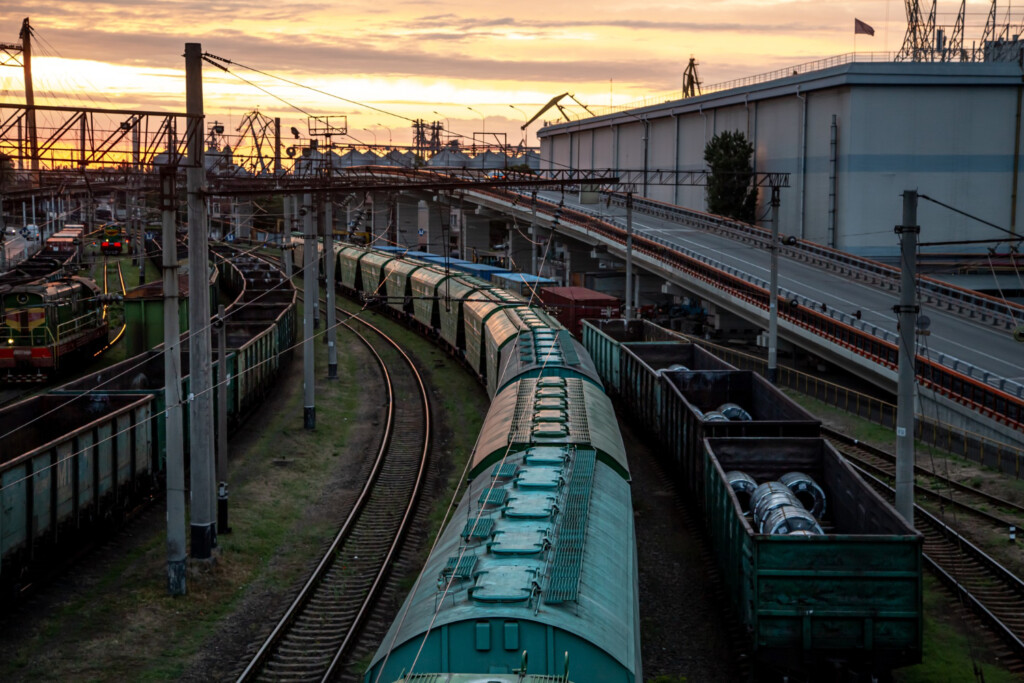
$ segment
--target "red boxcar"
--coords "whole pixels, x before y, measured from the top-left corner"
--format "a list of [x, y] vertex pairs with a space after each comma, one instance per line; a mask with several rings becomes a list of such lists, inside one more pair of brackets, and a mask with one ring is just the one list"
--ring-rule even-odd
[[569, 330], [579, 339], [581, 335], [583, 318], [616, 318], [620, 316], [620, 300], [614, 296], [583, 287], [571, 286], [573, 287], [543, 287], [539, 289], [539, 297], [543, 305]]

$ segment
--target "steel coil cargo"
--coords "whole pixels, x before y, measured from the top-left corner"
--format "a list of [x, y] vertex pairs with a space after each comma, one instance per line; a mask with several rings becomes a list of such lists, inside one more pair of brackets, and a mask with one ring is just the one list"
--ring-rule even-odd
[[734, 471], [726, 472], [726, 477], [738, 500], [742, 511], [746, 514], [752, 514], [751, 497], [758, 485], [755, 480], [744, 472]]
[[[645, 418], [643, 423], [666, 424], [665, 430], [660, 432], [665, 440], [666, 464], [679, 473], [686, 488], [699, 502], [702, 496], [703, 465], [701, 440], [705, 437], [744, 436], [772, 437], [777, 436], [810, 437], [820, 434], [820, 421], [758, 375], [749, 371], [710, 371], [666, 374], [660, 378], [663, 383], [660, 406], [638, 400], [632, 404], [646, 410], [661, 411]], [[704, 414], [729, 401], [744, 406], [753, 418], [749, 421], [732, 420], [707, 421]]]
[[771, 535], [787, 535], [799, 531], [817, 534], [823, 533], [821, 528], [814, 516], [804, 508], [791, 505], [784, 505], [773, 509], [767, 514], [759, 527], [760, 533]]
[[[892, 668], [920, 662], [922, 642], [922, 537], [899, 516], [896, 510], [871, 489], [825, 439], [817, 438], [712, 438], [704, 441], [704, 517], [730, 602], [749, 632], [757, 661], [789, 669], [820, 673], [838, 664], [864, 674], [882, 675]], [[759, 481], [775, 481], [789, 471], [805, 472], [821, 485], [831, 501], [827, 517], [820, 522], [826, 534], [762, 534], [744, 514], [725, 472], [741, 470]], [[806, 517], [798, 523], [799, 510], [791, 509], [774, 517], [772, 523], [789, 514], [795, 526], [810, 525]]]
[[785, 506], [803, 508], [802, 504], [788, 488], [777, 481], [768, 481], [758, 486], [750, 496], [750, 508], [752, 512], [754, 529], [761, 529], [768, 515], [776, 509]]
[[[668, 379], [680, 376], [680, 372], [666, 371], [671, 366], [678, 363], [690, 369], [681, 373], [700, 371], [735, 370], [731, 366], [694, 344], [670, 342], [631, 342], [622, 344], [620, 394], [624, 403], [633, 407], [641, 418], [641, 426], [652, 433], [660, 434], [677, 427], [666, 413], [669, 396], [665, 393], [671, 385]], [[704, 410], [710, 412], [717, 404], [702, 404]]]
[[802, 505], [818, 519], [826, 513], [827, 503], [825, 493], [813, 478], [801, 472], [789, 472], [780, 477], [779, 481], [788, 488], [800, 501]]

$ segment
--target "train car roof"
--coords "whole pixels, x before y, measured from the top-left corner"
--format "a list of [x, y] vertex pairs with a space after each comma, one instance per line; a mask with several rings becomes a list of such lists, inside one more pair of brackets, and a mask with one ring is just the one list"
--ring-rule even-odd
[[[598, 459], [609, 465], [625, 479], [629, 480], [629, 469], [625, 449], [611, 401], [599, 386], [578, 378], [526, 378], [508, 385], [496, 394], [482, 426], [476, 447], [471, 457], [470, 477], [478, 476], [489, 466], [501, 459], [510, 448], [521, 448], [531, 443], [557, 446], [570, 443], [587, 445], [597, 450]], [[539, 398], [564, 398], [566, 403], [565, 420], [552, 425], [553, 430], [542, 432], [539, 426], [551, 424], [548, 419], [556, 416], [541, 413], [543, 404]], [[564, 435], [554, 435], [558, 426], [564, 426]], [[540, 433], [553, 435], [537, 437]]]
[[571, 333], [562, 328], [541, 327], [522, 331], [517, 345], [508, 345], [503, 348], [500, 367], [503, 377], [509, 379], [499, 383], [498, 390], [517, 378], [543, 376], [564, 376], [568, 374], [575, 374], [586, 378], [600, 388], [604, 386], [593, 360], [582, 344], [572, 337]]
[[[623, 638], [623, 633], [638, 633], [635, 538], [629, 483], [594, 457], [593, 451], [575, 451], [561, 466], [552, 454], [540, 454], [535, 465], [532, 451], [512, 452], [500, 467], [473, 481], [423, 569], [421, 578], [408, 597], [371, 663], [372, 668], [392, 650], [406, 645], [413, 650], [431, 632], [440, 633], [453, 625], [485, 619], [505, 619], [570, 633], [616, 660], [628, 671], [640, 670], [639, 638]], [[569, 488], [588, 499], [581, 518], [564, 511], [549, 518], [516, 519], [516, 501], [538, 509], [545, 498], [558, 498], [561, 505], [572, 506], [566, 495]], [[579, 551], [559, 553], [560, 539], [568, 543], [570, 519], [585, 519], [584, 541]], [[558, 492], [526, 491], [525, 482], [546, 476], [564, 477], [568, 482]], [[534, 553], [530, 547], [534, 537], [545, 548]], [[423, 672], [432, 671], [430, 663], [417, 666]], [[517, 552], [511, 548], [526, 548], [526, 552]]]

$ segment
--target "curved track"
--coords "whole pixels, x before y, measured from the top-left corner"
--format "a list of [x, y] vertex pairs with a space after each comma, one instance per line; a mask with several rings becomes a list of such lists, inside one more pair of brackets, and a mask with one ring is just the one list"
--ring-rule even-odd
[[[404, 535], [412, 521], [415, 505], [425, 478], [430, 439], [430, 418], [427, 391], [413, 363], [396, 343], [370, 324], [350, 315], [354, 322], [342, 323], [362, 338], [376, 357], [384, 375], [389, 400], [388, 417], [382, 444], [370, 475], [356, 503], [319, 564], [275, 628], [238, 680], [326, 680], [335, 676], [384, 583]], [[352, 327], [357, 322], [378, 338], [374, 344]]]
[[[1024, 582], [1013, 573], [949, 525], [919, 505], [915, 504], [915, 526], [924, 536], [924, 562], [963, 606], [969, 608], [998, 640], [996, 654], [1008, 669], [1017, 674], [1024, 674]], [[1024, 508], [954, 481], [918, 466], [916, 474], [939, 480], [947, 492], [941, 493], [925, 486], [915, 486], [915, 492], [938, 500], [947, 510], [951, 507], [990, 523], [1001, 526], [1011, 524], [1004, 517], [979, 508], [994, 505], [1015, 515], [1024, 513]], [[885, 452], [857, 442], [837, 432], [825, 429], [825, 433], [870, 484], [891, 502], [894, 498], [894, 490], [882, 479], [893, 477], [894, 457]], [[961, 494], [954, 499], [948, 491], [955, 487]]]

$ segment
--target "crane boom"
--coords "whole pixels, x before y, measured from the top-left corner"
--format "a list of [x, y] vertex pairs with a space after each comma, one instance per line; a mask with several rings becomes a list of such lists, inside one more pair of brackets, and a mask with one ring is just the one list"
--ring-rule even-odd
[[585, 109], [589, 114], [593, 115], [593, 112], [585, 105], [574, 97], [573, 93], [565, 92], [554, 97], [547, 103], [531, 118], [521, 126], [521, 130], [526, 130], [527, 127], [541, 116], [547, 111], [553, 107], [557, 107], [567, 122], [572, 120], [568, 115], [563, 107], [559, 103], [563, 98], [568, 97]]

